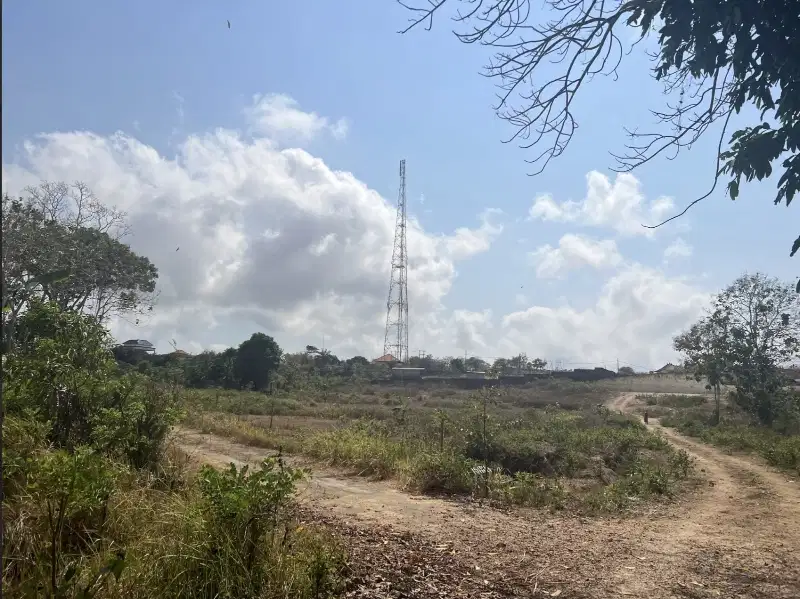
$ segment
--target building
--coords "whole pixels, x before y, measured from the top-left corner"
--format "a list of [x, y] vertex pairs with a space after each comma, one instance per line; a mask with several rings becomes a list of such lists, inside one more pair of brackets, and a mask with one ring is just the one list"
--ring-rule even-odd
[[393, 380], [421, 380], [425, 368], [401, 367], [395, 367], [391, 369], [391, 375]]
[[155, 346], [147, 340], [139, 339], [132, 339], [124, 342], [120, 347], [130, 350], [135, 351], [141, 351], [147, 353], [155, 354], [156, 350]]
[[392, 354], [386, 354], [382, 356], [373, 360], [372, 363], [379, 365], [387, 365], [391, 367], [401, 362], [395, 358]]
[[661, 368], [653, 372], [656, 374], [682, 374], [684, 371], [684, 369], [671, 363], [668, 363]]
[[463, 378], [474, 379], [486, 379], [486, 371], [468, 371], [463, 374]]

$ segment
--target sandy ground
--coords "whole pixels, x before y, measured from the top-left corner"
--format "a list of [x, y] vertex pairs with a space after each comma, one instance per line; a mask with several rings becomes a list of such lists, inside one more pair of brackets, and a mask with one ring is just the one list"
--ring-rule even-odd
[[[348, 597], [577, 597], [592, 598], [633, 597], [653, 598], [684, 597], [800, 598], [800, 483], [748, 457], [729, 455], [663, 428], [651, 418], [650, 426], [693, 457], [703, 480], [698, 490], [672, 504], [653, 506], [632, 517], [591, 519], [531, 510], [500, 511], [480, 505], [409, 495], [387, 482], [377, 482], [315, 467], [313, 476], [300, 493], [308, 514], [343, 532], [363, 568]], [[211, 435], [181, 429], [177, 435], [181, 448], [198, 460], [217, 466], [258, 462], [267, 452]], [[608, 405], [613, 409], [629, 412], [636, 404], [635, 393], [621, 393]]]

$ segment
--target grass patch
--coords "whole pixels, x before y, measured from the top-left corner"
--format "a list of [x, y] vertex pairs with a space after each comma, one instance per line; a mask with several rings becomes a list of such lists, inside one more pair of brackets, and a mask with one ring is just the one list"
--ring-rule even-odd
[[4, 427], [4, 462], [13, 468], [5, 468], [3, 597], [83, 597], [110, 598], [191, 597], [195, 598], [232, 597], [317, 598], [337, 596], [343, 588], [345, 555], [338, 543], [321, 528], [299, 526], [293, 502], [295, 483], [305, 474], [268, 459], [259, 468], [218, 471], [208, 467], [190, 475], [173, 451], [165, 451], [162, 465], [152, 471], [138, 471], [84, 445], [71, 452], [51, 449], [42, 434], [43, 428], [34, 420], [8, 415]]
[[662, 395], [648, 394], [640, 394], [635, 398], [644, 400], [647, 406], [657, 406], [676, 409], [687, 409], [699, 407], [709, 403], [709, 398], [703, 395], [693, 395], [671, 394]]
[[673, 413], [660, 419], [662, 425], [674, 428], [686, 435], [698, 438], [707, 443], [733, 451], [739, 451], [759, 455], [771, 465], [800, 475], [800, 435], [785, 435], [759, 425], [748, 422], [741, 414], [732, 413], [730, 409], [724, 411], [721, 423], [716, 425], [707, 410], [694, 409]]
[[420, 493], [471, 496], [507, 504], [558, 509], [567, 507], [589, 512], [622, 510], [645, 498], [673, 496], [692, 468], [688, 457], [632, 419], [601, 409], [567, 409], [552, 407], [526, 410], [522, 415], [493, 405], [485, 427], [479, 406], [467, 402], [459, 411], [430, 410], [418, 405], [395, 410], [390, 420], [364, 419], [348, 422], [330, 430], [306, 430], [289, 438], [284, 431], [269, 431], [249, 421], [223, 414], [203, 414], [194, 426], [256, 446], [294, 451], [361, 475], [398, 480], [405, 489]]

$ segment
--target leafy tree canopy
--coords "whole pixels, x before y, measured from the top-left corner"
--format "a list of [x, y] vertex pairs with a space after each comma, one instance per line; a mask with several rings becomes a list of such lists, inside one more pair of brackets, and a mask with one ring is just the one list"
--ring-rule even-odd
[[739, 405], [766, 424], [770, 424], [788, 404], [778, 401], [785, 395], [782, 391], [784, 383], [780, 367], [800, 357], [800, 299], [791, 286], [761, 273], [742, 275], [716, 297], [708, 314], [688, 330], [675, 338], [673, 346], [685, 356], [687, 366], [699, 378], [706, 378], [718, 397], [720, 385], [732, 382], [736, 388], [735, 398]]
[[272, 337], [259, 332], [254, 334], [240, 345], [236, 353], [235, 368], [240, 383], [245, 386], [250, 385], [257, 390], [265, 390], [272, 374], [276, 371], [281, 362], [282, 350]]
[[4, 306], [12, 317], [16, 317], [32, 297], [54, 302], [63, 310], [88, 313], [102, 322], [111, 315], [142, 311], [151, 308], [158, 271], [147, 258], [136, 254], [119, 238], [125, 231], [123, 214], [111, 210], [99, 203], [82, 183], [72, 185], [44, 183], [37, 187], [28, 189], [26, 198], [14, 199], [4, 195], [2, 204], [3, 266], [3, 292]]
[[[750, 2], [663, 0], [544, 0], [549, 10], [546, 19], [537, 20], [537, 6], [526, 0], [427, 0], [418, 7], [401, 2], [413, 15], [404, 33], [420, 25], [427, 28], [450, 7], [455, 8], [456, 36], [464, 43], [485, 45], [494, 51], [494, 59], [486, 66], [486, 75], [497, 80], [500, 91], [496, 112], [516, 129], [511, 138], [533, 151], [534, 175], [565, 151], [577, 126], [573, 111], [576, 98], [584, 85], [598, 75], [614, 76], [628, 46], [626, 27], [640, 30], [639, 41], [656, 36], [659, 49], [653, 55], [653, 75], [677, 101], [653, 112], [663, 128], [651, 132], [629, 131], [631, 141], [623, 152], [616, 155], [618, 171], [630, 171], [660, 155], [668, 156], [691, 146], [710, 129], [720, 132], [713, 187], [685, 209], [711, 195], [721, 175], [728, 177], [727, 191], [732, 200], [738, 198], [741, 181], [761, 180], [771, 175], [776, 164], [780, 173], [774, 203], [790, 205], [800, 185], [800, 126], [800, 39], [795, 30], [800, 8], [799, 0], [754, 0]], [[730, 132], [730, 118], [749, 105], [761, 111], [760, 123]], [[789, 250], [793, 256], [800, 248], [800, 235]]]

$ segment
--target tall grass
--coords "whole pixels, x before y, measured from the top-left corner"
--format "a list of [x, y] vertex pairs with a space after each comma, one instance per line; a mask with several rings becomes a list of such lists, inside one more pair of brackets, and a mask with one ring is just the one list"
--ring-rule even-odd
[[[480, 497], [508, 504], [599, 511], [624, 509], [637, 500], [654, 496], [669, 497], [690, 474], [691, 466], [687, 455], [674, 449], [663, 439], [632, 420], [606, 411], [548, 409], [527, 411], [524, 417], [495, 417], [488, 419], [484, 429], [480, 411], [472, 407], [453, 413], [412, 410], [395, 413], [392, 421], [360, 420], [334, 430], [313, 432], [295, 438], [295, 450], [327, 464], [349, 470], [356, 474], [383, 479], [395, 479], [405, 488], [415, 492]], [[261, 447], [286, 446], [286, 436], [228, 416], [205, 414], [205, 429]]]
[[[24, 460], [25, 466], [10, 473], [14, 481], [4, 502], [4, 551], [3, 596], [8, 597], [143, 598], [158, 597], [214, 598], [218, 597], [321, 598], [335, 595], [342, 589], [344, 556], [341, 547], [324, 530], [301, 526], [294, 516], [292, 500], [295, 482], [303, 474], [269, 460], [253, 472], [233, 468], [222, 472], [205, 469], [195, 476], [168, 463], [159, 473], [139, 473], [85, 447], [72, 454], [32, 443], [33, 436], [6, 437], [4, 456], [17, 465]], [[8, 429], [19, 433], [24, 424], [11, 416]]]
[[730, 409], [724, 412], [721, 423], [716, 424], [706, 410], [695, 409], [675, 412], [661, 418], [661, 425], [675, 428], [681, 433], [698, 438], [707, 443], [730, 450], [757, 454], [773, 466], [793, 472], [800, 475], [800, 435], [783, 434], [749, 421], [741, 414], [732, 414]]

